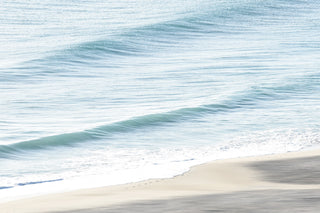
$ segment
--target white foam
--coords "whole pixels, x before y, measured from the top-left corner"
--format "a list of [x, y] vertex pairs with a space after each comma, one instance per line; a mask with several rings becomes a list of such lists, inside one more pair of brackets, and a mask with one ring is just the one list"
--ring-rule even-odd
[[78, 168], [62, 173], [63, 177], [58, 175], [38, 176], [35, 174], [28, 176], [29, 179], [20, 178], [19, 182], [26, 182], [39, 179], [44, 180], [63, 178], [63, 181], [51, 182], [24, 186], [20, 186], [10, 189], [6, 189], [0, 190], [0, 199], [2, 202], [15, 199], [43, 194], [68, 191], [84, 188], [88, 188], [136, 182], [149, 179], [158, 178], [169, 178], [185, 172], [192, 166], [214, 160], [232, 158], [263, 155], [289, 152], [312, 148], [320, 146], [320, 135], [318, 129], [307, 129], [303, 130], [295, 129], [279, 129], [273, 130], [245, 133], [224, 142], [215, 145], [198, 147], [164, 148], [150, 150], [140, 148], [122, 149], [96, 150], [95, 154], [88, 157], [79, 156], [78, 158], [74, 158], [69, 163]]

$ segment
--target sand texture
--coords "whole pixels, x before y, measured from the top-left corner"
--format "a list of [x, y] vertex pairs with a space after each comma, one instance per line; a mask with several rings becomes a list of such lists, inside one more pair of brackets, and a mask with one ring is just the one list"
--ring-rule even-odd
[[0, 211], [5, 213], [26, 212], [34, 213], [41, 212], [62, 212], [73, 213], [78, 212], [82, 213], [87, 212], [99, 213], [106, 212], [110, 213], [131, 212], [135, 213], [142, 212], [191, 212], [278, 212], [319, 212], [320, 206], [320, 150], [257, 157], [223, 160], [213, 162], [193, 167], [189, 172], [170, 179], [157, 179], [123, 185], [82, 190], [58, 194], [47, 195], [4, 203], [0, 204]]

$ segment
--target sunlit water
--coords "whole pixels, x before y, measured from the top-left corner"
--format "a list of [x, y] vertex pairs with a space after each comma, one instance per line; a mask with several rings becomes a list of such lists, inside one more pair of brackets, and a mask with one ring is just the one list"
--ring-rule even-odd
[[70, 1], [49, 0], [11, 1], [3, 0], [0, 9], [0, 197], [0, 201], [46, 193], [131, 182], [153, 178], [171, 177], [187, 170], [193, 165], [217, 159], [269, 154], [314, 148], [320, 145], [320, 2], [305, 0], [209, 0], [185, 1], [181, 0], [161, 1], [150, 0]]

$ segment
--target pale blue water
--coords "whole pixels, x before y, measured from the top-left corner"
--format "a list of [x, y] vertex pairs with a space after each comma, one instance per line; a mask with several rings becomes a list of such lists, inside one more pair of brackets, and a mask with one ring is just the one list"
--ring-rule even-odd
[[161, 1], [149, 0], [69, 1], [49, 0], [11, 1], [1, 0], [0, 12], [0, 201], [46, 193], [131, 182], [152, 178], [172, 177], [185, 171], [193, 165], [216, 159], [277, 153], [316, 148], [320, 143], [320, 2], [308, 0], [209, 0], [185, 1], [181, 0]]

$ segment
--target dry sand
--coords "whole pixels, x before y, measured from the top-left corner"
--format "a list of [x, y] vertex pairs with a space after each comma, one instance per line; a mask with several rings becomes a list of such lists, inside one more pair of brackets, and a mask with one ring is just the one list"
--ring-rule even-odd
[[0, 204], [0, 213], [28, 212], [32, 213], [43, 212], [57, 212], [78, 213], [91, 212], [97, 213], [108, 212], [112, 213], [125, 212], [191, 212], [299, 212], [320, 212], [320, 150], [300, 152], [256, 157], [222, 160], [217, 161], [193, 167], [189, 172], [170, 179], [156, 179], [123, 185], [82, 190], [58, 194], [47, 195], [4, 203]]

